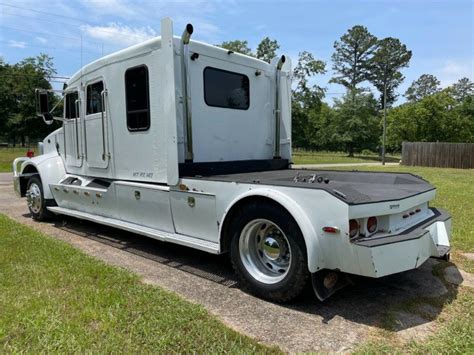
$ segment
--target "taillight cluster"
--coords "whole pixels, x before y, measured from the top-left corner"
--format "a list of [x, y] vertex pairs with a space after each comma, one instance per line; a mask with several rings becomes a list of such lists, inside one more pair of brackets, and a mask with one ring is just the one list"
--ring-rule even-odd
[[349, 235], [351, 239], [355, 237], [359, 234], [359, 224], [357, 220], [353, 219], [352, 218], [349, 222]]
[[[359, 236], [361, 227], [358, 220], [352, 218], [349, 222], [349, 235], [350, 239], [352, 239], [358, 236]], [[376, 232], [377, 230], [378, 225], [378, 221], [376, 217], [372, 216], [373, 217], [369, 217], [366, 221], [366, 229], [368, 233], [372, 234]]]

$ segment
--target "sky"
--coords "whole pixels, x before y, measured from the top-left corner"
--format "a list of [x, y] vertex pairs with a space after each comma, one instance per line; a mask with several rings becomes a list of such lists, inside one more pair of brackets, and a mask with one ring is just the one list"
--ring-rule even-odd
[[[444, 88], [463, 77], [474, 78], [474, 0], [351, 0], [316, 1], [288, 0], [212, 0], [166, 1], [100, 0], [75, 1], [59, 0], [38, 1], [28, 0], [0, 0], [0, 56], [8, 63], [15, 63], [29, 56], [34, 56], [42, 52], [53, 56], [58, 76], [70, 77], [84, 65], [104, 55], [158, 35], [160, 30], [160, 18], [169, 17], [173, 18], [175, 34], [180, 35], [187, 22], [194, 25], [194, 39], [213, 44], [236, 39], [247, 40], [253, 51], [264, 36], [276, 39], [280, 45], [279, 53], [289, 56], [295, 65], [299, 52], [308, 51], [326, 63], [327, 73], [314, 78], [314, 82], [327, 89], [326, 101], [330, 102], [344, 93], [344, 87], [329, 83], [332, 73], [331, 57], [334, 43], [353, 25], [363, 25], [378, 38], [391, 37], [399, 38], [413, 53], [409, 67], [402, 71], [406, 78], [397, 91], [403, 94], [412, 81], [424, 73], [436, 75]], [[55, 87], [61, 87], [62, 83], [54, 82]], [[400, 94], [399, 103], [404, 101]]]

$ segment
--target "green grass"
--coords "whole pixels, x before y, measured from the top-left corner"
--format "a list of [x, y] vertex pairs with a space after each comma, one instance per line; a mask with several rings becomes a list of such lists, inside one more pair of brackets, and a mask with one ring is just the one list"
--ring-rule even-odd
[[[375, 154], [357, 154], [353, 157], [348, 157], [347, 153], [339, 152], [310, 151], [309, 151], [295, 150], [293, 152], [293, 164], [325, 164], [348, 163], [365, 163], [380, 162], [380, 158]], [[386, 162], [400, 162], [400, 156], [392, 156], [390, 155], [386, 157]]]
[[253, 340], [229, 329], [200, 306], [192, 304], [167, 291], [141, 283], [138, 277], [124, 270], [109, 266], [75, 249], [66, 243], [53, 239], [0, 215], [0, 353], [43, 353], [47, 352], [76, 353], [92, 352], [97, 353], [221, 353], [225, 352], [248, 353], [278, 353], [278, 349], [264, 347]]
[[[0, 148], [0, 172], [11, 172], [12, 170], [12, 163], [15, 158], [20, 157], [25, 157], [28, 150], [28, 148], [2, 148], [4, 147]], [[30, 149], [36, 152], [36, 149]]]

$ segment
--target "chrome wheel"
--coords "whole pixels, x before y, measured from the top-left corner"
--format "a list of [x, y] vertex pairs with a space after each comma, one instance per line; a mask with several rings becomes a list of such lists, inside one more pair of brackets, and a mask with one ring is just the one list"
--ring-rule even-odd
[[26, 198], [27, 204], [32, 213], [39, 214], [42, 208], [42, 200], [41, 191], [39, 186], [36, 182], [32, 182], [29, 187], [28, 191], [26, 193]]
[[285, 233], [274, 223], [265, 219], [257, 219], [248, 223], [242, 230], [239, 241], [239, 251], [241, 260], [248, 273], [255, 279], [260, 282], [267, 284], [274, 284], [284, 279], [290, 269], [291, 257], [291, 248]]

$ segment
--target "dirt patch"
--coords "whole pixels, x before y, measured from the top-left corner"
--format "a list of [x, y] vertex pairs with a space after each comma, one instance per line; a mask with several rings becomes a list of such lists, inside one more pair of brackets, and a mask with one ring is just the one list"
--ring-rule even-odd
[[[202, 305], [229, 326], [264, 343], [278, 346], [286, 352], [335, 352], [352, 350], [365, 341], [376, 331], [381, 329], [394, 330], [386, 327], [386, 318], [394, 314], [390, 312], [398, 305], [420, 298], [435, 298], [446, 294], [447, 290], [443, 283], [431, 273], [438, 261], [430, 260], [416, 270], [379, 279], [355, 278], [355, 285], [342, 290], [324, 303], [317, 301], [309, 287], [297, 301], [287, 305], [276, 305], [254, 297], [240, 290], [227, 257], [212, 255], [180, 246], [160, 242], [131, 233], [71, 218], [58, 217], [56, 221], [48, 223], [38, 223], [31, 220], [24, 200], [16, 197], [12, 190], [10, 174], [0, 174], [0, 212], [20, 222], [73, 245], [86, 253], [113, 265], [125, 268], [141, 276], [144, 282], [162, 287], [177, 293], [192, 302]], [[409, 313], [398, 315], [399, 322], [395, 330], [404, 339], [410, 339], [404, 334], [415, 334], [416, 339], [432, 332], [432, 325], [428, 318], [435, 319], [441, 309], [433, 308], [429, 310], [431, 315], [426, 317]]]

